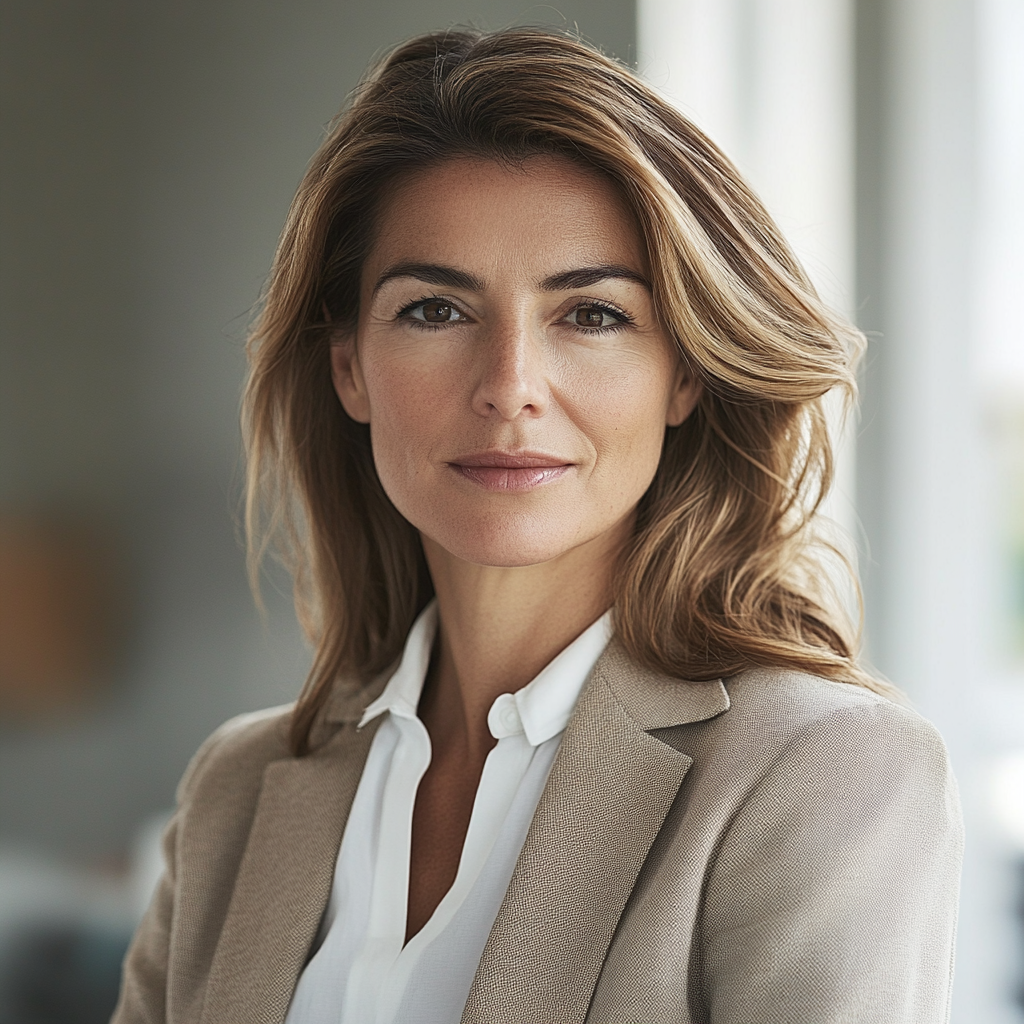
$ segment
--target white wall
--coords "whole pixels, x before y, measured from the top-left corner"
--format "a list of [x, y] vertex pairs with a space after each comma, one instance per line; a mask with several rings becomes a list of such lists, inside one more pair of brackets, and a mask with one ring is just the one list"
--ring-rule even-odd
[[[738, 165], [794, 247], [824, 299], [847, 314], [854, 312], [854, 75], [853, 0], [640, 0], [638, 7], [638, 69], [713, 138]], [[836, 487], [825, 511], [850, 535], [857, 533], [853, 509], [855, 458], [851, 432], [832, 417], [839, 446]]]

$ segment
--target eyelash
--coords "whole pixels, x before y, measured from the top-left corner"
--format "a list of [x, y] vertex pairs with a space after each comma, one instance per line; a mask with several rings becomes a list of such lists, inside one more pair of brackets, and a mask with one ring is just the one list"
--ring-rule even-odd
[[431, 294], [420, 298], [404, 306], [396, 311], [395, 320], [404, 320], [416, 329], [423, 329], [433, 331], [444, 329], [450, 326], [450, 322], [433, 323], [410, 317], [413, 310], [430, 302], [442, 302], [458, 309], [458, 304], [439, 295]]
[[[635, 326], [635, 319], [623, 310], [604, 300], [583, 299], [567, 312], [563, 322], [580, 309], [585, 308], [595, 309], [616, 318], [618, 322], [602, 327], [585, 327], [575, 324], [570, 325], [577, 330], [589, 335], [602, 335], [622, 328]], [[434, 293], [417, 299], [395, 311], [395, 320], [404, 320], [416, 329], [424, 329], [434, 331], [445, 329], [452, 322], [433, 323], [410, 317], [412, 311], [429, 302], [443, 302], [458, 310], [458, 304]]]
[[620, 308], [606, 301], [601, 300], [583, 299], [565, 315], [570, 316], [582, 308], [594, 309], [616, 318], [617, 322], [604, 327], [594, 328], [589, 328], [576, 324], [571, 325], [576, 329], [588, 334], [600, 335], [616, 331], [624, 327], [634, 327], [636, 322], [634, 318]]

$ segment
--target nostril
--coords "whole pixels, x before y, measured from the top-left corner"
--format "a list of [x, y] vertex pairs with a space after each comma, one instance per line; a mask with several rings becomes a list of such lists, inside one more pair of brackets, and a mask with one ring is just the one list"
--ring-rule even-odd
[[475, 389], [474, 404], [482, 408], [496, 411], [504, 417], [510, 419], [523, 413], [534, 415], [542, 413], [548, 404], [548, 384], [544, 374], [533, 368], [525, 367], [521, 364], [501, 367], [490, 366], [481, 376]]

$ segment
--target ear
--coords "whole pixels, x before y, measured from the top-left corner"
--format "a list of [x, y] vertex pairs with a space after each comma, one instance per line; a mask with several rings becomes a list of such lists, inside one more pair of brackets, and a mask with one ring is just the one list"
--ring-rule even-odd
[[684, 361], [680, 358], [676, 373], [673, 389], [670, 395], [666, 418], [666, 425], [672, 427], [678, 426], [686, 420], [695, 408], [703, 392], [702, 384]]
[[331, 376], [334, 389], [346, 413], [355, 421], [366, 424], [370, 423], [370, 406], [367, 392], [359, 363], [354, 334], [346, 334], [335, 337], [330, 343]]

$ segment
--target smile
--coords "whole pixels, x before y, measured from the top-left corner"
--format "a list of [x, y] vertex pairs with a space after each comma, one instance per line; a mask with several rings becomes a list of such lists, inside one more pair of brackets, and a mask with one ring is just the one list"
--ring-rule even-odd
[[556, 456], [534, 453], [512, 453], [496, 451], [489, 451], [460, 457], [448, 463], [452, 469], [466, 479], [489, 491], [508, 492], [524, 492], [553, 481], [564, 475], [574, 464]]

